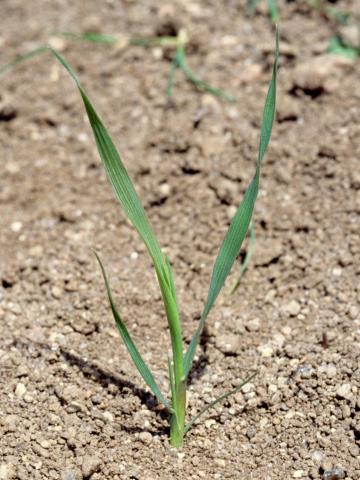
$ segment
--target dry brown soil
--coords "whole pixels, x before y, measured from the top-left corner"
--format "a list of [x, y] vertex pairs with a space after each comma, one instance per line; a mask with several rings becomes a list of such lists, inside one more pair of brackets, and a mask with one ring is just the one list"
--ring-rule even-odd
[[[142, 384], [115, 329], [100, 273], [90, 249], [101, 251], [121, 313], [163, 390], [167, 388], [166, 359], [170, 341], [158, 289], [146, 251], [120, 210], [105, 177], [77, 91], [62, 68], [47, 54], [22, 64], [1, 78], [0, 103], [1, 179], [0, 192], [0, 479], [118, 480], [225, 479], [359, 479], [360, 403], [360, 287], [359, 283], [360, 155], [360, 63], [323, 54], [335, 26], [301, 1], [282, 5], [278, 112], [271, 145], [264, 164], [261, 191], [256, 208], [257, 251], [238, 292], [232, 297], [229, 292], [237, 267], [209, 317], [207, 334], [200, 348], [198, 366], [189, 389], [189, 415], [195, 414], [204, 404], [238, 383], [251, 369], [260, 371], [248, 387], [212, 411], [191, 430], [181, 451], [169, 448], [167, 419]], [[154, 35], [186, 28], [191, 40], [187, 61], [200, 76], [236, 95], [238, 101], [230, 105], [197, 91], [178, 74], [173, 102], [169, 106], [164, 95], [171, 51], [133, 47], [124, 50], [66, 40], [55, 43], [78, 73], [116, 141], [161, 242], [173, 263], [180, 301], [186, 342], [194, 332], [208, 287], [213, 261], [230, 219], [254, 170], [262, 107], [273, 60], [274, 33], [264, 13], [248, 18], [244, 16], [244, 1], [137, 1], [1, 0], [1, 63], [48, 40], [51, 30], [96, 31], [126, 35]], [[359, 1], [338, 1], [339, 8], [359, 10]]]

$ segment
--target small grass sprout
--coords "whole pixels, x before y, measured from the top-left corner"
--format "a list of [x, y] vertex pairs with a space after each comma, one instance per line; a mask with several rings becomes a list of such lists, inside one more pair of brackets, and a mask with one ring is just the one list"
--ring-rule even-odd
[[212, 86], [200, 78], [192, 71], [187, 62], [186, 55], [186, 47], [189, 42], [188, 35], [184, 29], [180, 29], [176, 36], [142, 37], [134, 37], [128, 38], [112, 35], [89, 32], [82, 34], [75, 34], [71, 32], [54, 32], [58, 35], [83, 41], [111, 45], [121, 49], [127, 46], [142, 46], [146, 48], [158, 46], [158, 47], [175, 49], [175, 54], [171, 63], [166, 91], [166, 96], [168, 100], [172, 99], [174, 87], [176, 70], [180, 70], [188, 81], [194, 85], [198, 90], [209, 93], [226, 102], [234, 102], [236, 98], [228, 94], [222, 89]]
[[[77, 34], [70, 32], [54, 32], [53, 35], [65, 37], [74, 40], [100, 44], [110, 45], [117, 49], [121, 50], [129, 46], [141, 46], [145, 48], [156, 47], [175, 49], [175, 54], [171, 63], [168, 78], [166, 90], [166, 97], [169, 102], [173, 96], [176, 71], [180, 70], [188, 81], [198, 90], [203, 92], [207, 92], [225, 102], [235, 102], [235, 97], [218, 88], [211, 85], [198, 77], [189, 66], [186, 57], [186, 47], [189, 42], [189, 40], [185, 30], [180, 30], [177, 36], [141, 37], [130, 37], [130, 38], [93, 32], [89, 32], [82, 34]], [[0, 68], [0, 74], [4, 73], [8, 70], [16, 65], [48, 50], [48, 46], [41, 46], [19, 55], [14, 59]]]
[[[269, 17], [272, 24], [275, 25], [279, 22], [280, 15], [277, 3], [277, 0], [267, 0], [268, 12]], [[247, 15], [252, 15], [255, 11], [260, 0], [247, 0], [247, 3], [245, 9]]]
[[214, 264], [208, 292], [199, 323], [186, 350], [184, 346], [180, 313], [170, 259], [163, 253], [123, 162], [107, 130], [82, 86], [76, 74], [62, 56], [52, 48], [48, 48], [73, 79], [80, 93], [94, 136], [98, 151], [107, 174], [108, 179], [123, 210], [143, 241], [152, 261], [162, 296], [170, 333], [172, 355], [168, 360], [168, 368], [170, 399], [166, 397], [160, 389], [152, 373], [135, 344], [115, 303], [105, 269], [98, 253], [94, 252], [102, 273], [110, 306], [117, 328], [130, 356], [143, 380], [169, 415], [171, 446], [182, 447], [185, 434], [202, 415], [221, 401], [237, 392], [257, 374], [251, 374], [232, 390], [223, 394], [207, 405], [191, 419], [186, 418], [186, 400], [187, 384], [199, 341], [207, 318], [231, 270], [249, 228], [259, 188], [262, 161], [269, 143], [275, 114], [278, 56], [278, 33], [276, 32], [275, 58], [270, 82], [265, 102], [261, 127], [259, 147], [255, 173], [236, 212], [221, 245]]

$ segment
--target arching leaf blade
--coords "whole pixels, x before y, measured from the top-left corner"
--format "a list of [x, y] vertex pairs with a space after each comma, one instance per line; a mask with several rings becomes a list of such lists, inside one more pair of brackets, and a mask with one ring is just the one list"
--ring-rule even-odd
[[51, 48], [49, 49], [57, 59], [65, 68], [75, 82], [81, 95], [95, 139], [98, 150], [109, 180], [117, 197], [119, 202], [133, 225], [136, 229], [143, 240], [147, 248], [155, 266], [158, 275], [162, 276], [164, 267], [164, 259], [158, 242], [153, 232], [144, 209], [137, 194], [130, 178], [117, 150], [108, 132], [81, 85], [77, 76], [70, 66], [60, 54], [55, 50]]
[[258, 194], [260, 178], [261, 164], [270, 140], [272, 128], [275, 116], [278, 56], [278, 32], [276, 32], [276, 36], [275, 59], [272, 74], [264, 107], [263, 114], [260, 137], [258, 157], [256, 164], [256, 172], [250, 184], [225, 236], [214, 265], [209, 289], [207, 298], [199, 323], [197, 330], [192, 338], [189, 346], [184, 358], [185, 370], [187, 376], [189, 374], [191, 367], [206, 319], [220, 292], [239, 252], [247, 232], [252, 216], [256, 199]]
[[99, 255], [94, 250], [94, 253], [101, 269], [109, 301], [115, 322], [122, 339], [133, 361], [141, 376], [145, 382], [159, 401], [161, 403], [166, 407], [168, 411], [172, 411], [170, 405], [161, 392], [152, 374], [135, 345], [126, 327], [119, 314], [113, 299], [112, 294], [105, 269]]
[[243, 380], [241, 384], [237, 387], [221, 395], [207, 405], [187, 423], [184, 430], [184, 434], [186, 434], [200, 417], [210, 409], [214, 407], [219, 403], [223, 401], [227, 398], [237, 393], [248, 383], [257, 375], [257, 371]]

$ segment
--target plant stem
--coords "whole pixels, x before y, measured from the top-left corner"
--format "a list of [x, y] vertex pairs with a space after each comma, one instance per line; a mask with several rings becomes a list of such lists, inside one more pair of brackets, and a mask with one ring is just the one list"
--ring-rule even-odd
[[171, 445], [177, 448], [182, 447], [184, 434], [185, 434], [185, 424], [186, 402], [186, 381], [185, 376], [182, 381], [175, 387], [175, 396], [173, 399], [173, 406], [175, 413], [171, 415], [170, 424], [170, 441]]
[[170, 420], [170, 444], [177, 448], [182, 446], [184, 433], [186, 402], [186, 380], [183, 355], [183, 342], [180, 318], [175, 289], [171, 268], [169, 261], [166, 259], [164, 267], [164, 281], [159, 282], [164, 302], [170, 332], [173, 358], [169, 365], [169, 370], [171, 389], [173, 413]]

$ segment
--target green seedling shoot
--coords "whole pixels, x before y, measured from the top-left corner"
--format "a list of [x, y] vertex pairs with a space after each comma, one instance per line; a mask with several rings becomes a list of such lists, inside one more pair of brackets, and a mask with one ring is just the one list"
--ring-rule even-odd
[[[188, 65], [186, 57], [186, 46], [189, 41], [187, 36], [185, 30], [180, 30], [177, 36], [143, 37], [126, 38], [114, 35], [108, 35], [94, 32], [90, 32], [82, 34], [77, 34], [70, 32], [54, 32], [54, 36], [62, 36], [74, 40], [107, 45], [115, 48], [122, 49], [129, 46], [141, 46], [145, 48], [156, 47], [175, 49], [175, 54], [170, 66], [166, 92], [166, 97], [169, 102], [173, 96], [176, 70], [180, 70], [188, 81], [192, 84], [200, 91], [206, 92], [211, 94], [223, 101], [228, 102], [233, 102], [237, 99], [231, 95], [227, 94], [224, 90], [212, 86], [197, 76]], [[16, 65], [48, 50], [48, 46], [41, 46], [23, 54], [19, 55], [8, 63], [0, 67], [0, 74], [4, 73]]]
[[[277, 2], [277, 0], [267, 0], [268, 8], [268, 14], [271, 21], [274, 26], [278, 23], [280, 17]], [[246, 9], [246, 14], [248, 15], [252, 15], [255, 11], [258, 4], [260, 0], [247, 0]]]
[[169, 101], [173, 95], [176, 70], [180, 70], [188, 81], [194, 85], [197, 89], [211, 94], [226, 102], [231, 102], [235, 101], [235, 97], [226, 93], [224, 90], [212, 86], [196, 76], [189, 66], [186, 59], [186, 47], [189, 41], [188, 37], [185, 30], [180, 30], [177, 36], [143, 37], [135, 37], [127, 39], [115, 36], [89, 32], [80, 35], [69, 32], [59, 32], [57, 35], [88, 42], [112, 45], [122, 48], [129, 46], [141, 46], [146, 48], [158, 46], [158, 47], [175, 49], [175, 55], [171, 64], [166, 92], [166, 96]]
[[229, 396], [237, 392], [256, 375], [256, 371], [240, 382], [238, 387], [222, 395], [207, 405], [192, 419], [186, 418], [186, 399], [187, 383], [201, 335], [207, 318], [229, 274], [249, 228], [259, 188], [261, 165], [270, 140], [275, 113], [278, 55], [278, 34], [276, 33], [275, 59], [263, 113], [258, 154], [255, 172], [221, 245], [214, 265], [207, 297], [199, 323], [186, 350], [184, 346], [180, 313], [170, 259], [163, 253], [131, 180], [116, 148], [107, 130], [72, 68], [59, 53], [50, 47], [48, 48], [73, 79], [79, 91], [91, 126], [99, 153], [109, 181], [122, 208], [144, 242], [153, 264], [161, 293], [167, 318], [171, 341], [172, 355], [168, 362], [170, 400], [162, 393], [151, 371], [136, 346], [116, 306], [104, 266], [97, 251], [95, 255], [102, 273], [112, 313], [120, 335], [139, 373], [151, 391], [168, 412], [170, 427], [170, 444], [175, 447], [181, 447], [185, 435], [198, 419], [208, 410]]

